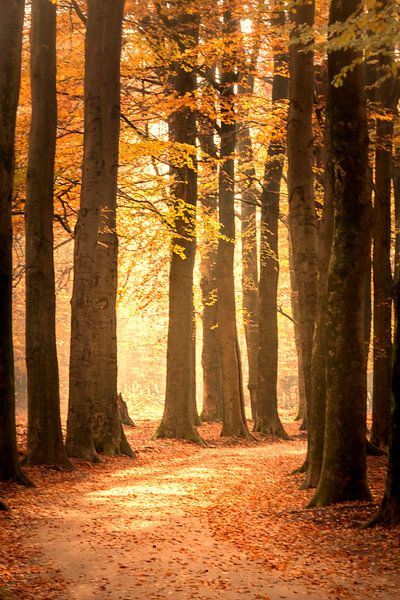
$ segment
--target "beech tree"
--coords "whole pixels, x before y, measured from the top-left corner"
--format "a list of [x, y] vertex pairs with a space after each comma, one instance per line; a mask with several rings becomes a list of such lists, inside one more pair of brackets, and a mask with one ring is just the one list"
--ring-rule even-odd
[[[287, 56], [281, 47], [281, 42], [278, 37], [274, 54], [274, 70], [272, 88], [272, 101], [276, 122], [268, 149], [261, 200], [262, 204], [261, 219], [259, 299], [259, 334], [257, 395], [255, 431], [288, 439], [278, 414], [277, 380], [278, 376], [278, 311], [277, 300], [279, 267], [278, 244], [278, 232], [280, 201], [280, 190], [286, 146], [286, 142], [281, 132], [281, 122], [288, 94], [288, 80], [284, 71], [287, 66]], [[273, 16], [272, 23], [277, 29], [285, 24], [285, 14], [281, 11]]]
[[220, 74], [220, 93], [219, 97], [221, 118], [220, 131], [219, 207], [219, 221], [221, 225], [221, 235], [218, 246], [217, 266], [218, 312], [218, 329], [222, 377], [223, 413], [223, 427], [220, 435], [250, 437], [245, 418], [244, 406], [242, 372], [237, 331], [234, 273], [233, 269], [235, 234], [235, 215], [234, 211], [235, 191], [234, 185], [235, 175], [235, 166], [234, 155], [236, 143], [236, 126], [234, 116], [235, 90], [236, 73], [234, 52], [228, 47], [234, 45], [238, 26], [234, 13], [235, 3], [231, 0], [225, 0], [223, 4], [223, 31], [225, 42], [221, 57]]
[[0, 24], [0, 256], [0, 309], [2, 317], [2, 325], [0, 329], [0, 480], [12, 480], [25, 485], [29, 483], [20, 468], [18, 457], [16, 439], [14, 368], [13, 340], [12, 335], [12, 226], [11, 215], [14, 175], [14, 155], [16, 116], [20, 86], [21, 52], [22, 32], [24, 13], [24, 0], [3, 3]]
[[85, 108], [83, 177], [79, 215], [75, 231], [74, 276], [72, 303], [69, 404], [66, 442], [69, 455], [97, 461], [97, 453], [134, 455], [126, 439], [119, 419], [117, 401], [117, 351], [116, 328], [117, 256], [116, 205], [120, 111], [120, 64], [122, 23], [124, 0], [88, 0], [85, 58], [84, 102]]
[[32, 111], [27, 182], [27, 196], [25, 208], [26, 224], [26, 356], [28, 387], [28, 444], [27, 463], [32, 464], [45, 464], [61, 466], [70, 466], [64, 446], [61, 428], [59, 385], [55, 327], [55, 295], [53, 241], [53, 190], [57, 119], [56, 78], [56, 5], [46, 0], [33, 0], [31, 10], [31, 73]]
[[169, 69], [168, 84], [169, 91], [177, 100], [177, 107], [168, 118], [169, 141], [178, 145], [186, 144], [192, 151], [189, 161], [180, 161], [171, 167], [172, 184], [171, 186], [174, 229], [169, 278], [169, 308], [167, 354], [167, 376], [164, 412], [156, 437], [181, 438], [201, 443], [201, 439], [194, 427], [193, 412], [193, 383], [194, 379], [193, 350], [193, 273], [196, 247], [195, 216], [197, 197], [197, 162], [194, 149], [196, 144], [196, 119], [195, 112], [188, 102], [184, 104], [178, 100], [191, 100], [196, 89], [196, 51], [198, 39], [199, 16], [196, 11], [187, 11], [187, 3], [180, 0], [176, 0], [168, 7], [157, 6], [159, 18], [168, 29], [168, 34], [178, 48], [180, 57], [188, 56], [172, 62]]
[[[328, 51], [328, 78], [327, 111], [329, 176], [334, 208], [334, 231], [328, 283], [327, 322], [327, 338], [326, 423], [322, 469], [317, 489], [309, 506], [322, 506], [335, 502], [370, 499], [366, 476], [366, 387], [364, 329], [364, 304], [371, 231], [371, 204], [368, 179], [368, 134], [363, 72], [359, 52], [352, 47], [334, 48], [334, 34], [330, 35]], [[331, 0], [328, 25], [345, 23], [347, 19], [363, 6], [361, 0], [350, 0], [344, 3], [339, 0]], [[352, 69], [343, 75], [342, 70], [352, 64]], [[340, 85], [336, 84], [340, 76]]]

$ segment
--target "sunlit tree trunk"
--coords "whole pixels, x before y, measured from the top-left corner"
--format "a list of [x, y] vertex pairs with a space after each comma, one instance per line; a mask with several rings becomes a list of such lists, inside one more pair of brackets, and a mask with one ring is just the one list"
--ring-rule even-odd
[[[155, 437], [187, 439], [201, 444], [201, 439], [194, 426], [193, 403], [193, 276], [196, 246], [195, 215], [197, 199], [197, 164], [194, 150], [191, 156], [192, 164], [178, 162], [171, 168], [172, 184], [172, 204], [175, 232], [172, 242], [172, 248], [169, 279], [169, 311], [167, 353], [167, 370], [166, 393], [163, 417]], [[184, 11], [182, 1], [176, 1], [175, 6], [179, 15], [170, 16], [169, 23], [174, 39], [182, 53], [193, 51], [197, 44], [199, 27], [197, 15]], [[194, 149], [196, 142], [196, 115], [191, 106], [180, 102], [178, 108], [169, 116], [169, 138], [172, 143], [188, 145]], [[172, 64], [169, 79], [170, 90], [179, 101], [184, 98], [193, 100], [193, 95], [196, 89], [195, 63], [189, 62], [177, 62]]]
[[[330, 182], [334, 208], [334, 235], [328, 282], [327, 325], [327, 401], [323, 461], [321, 475], [315, 495], [310, 504], [322, 506], [337, 502], [370, 498], [366, 477], [366, 387], [364, 323], [364, 303], [371, 229], [371, 207], [368, 178], [368, 136], [365, 93], [362, 66], [357, 62], [352, 71], [348, 72], [339, 87], [335, 87], [334, 79], [344, 68], [360, 57], [354, 49], [336, 50], [331, 48], [328, 53], [328, 78], [327, 121], [329, 139], [328, 152], [328, 163], [330, 167]], [[331, 0], [329, 23], [341, 23], [362, 6], [360, 0], [349, 0], [345, 4], [339, 0]]]
[[[235, 73], [232, 63], [232, 57], [222, 54], [220, 79], [221, 85], [220, 103], [221, 115], [220, 135], [221, 139], [220, 156], [221, 164], [219, 174], [219, 218], [222, 236], [219, 241], [217, 261], [218, 317], [218, 330], [221, 362], [223, 397], [223, 426], [221, 435], [250, 437], [245, 418], [241, 364], [236, 322], [236, 312], [234, 270], [235, 227], [235, 216], [234, 209], [235, 193], [234, 178], [235, 172], [234, 157], [236, 137], [236, 128], [234, 116], [235, 90], [234, 92]], [[225, 36], [234, 35], [238, 25], [232, 16], [232, 0], [224, 1], [223, 24]]]
[[28, 464], [42, 464], [62, 466], [69, 466], [64, 446], [61, 429], [59, 383], [55, 325], [55, 292], [53, 242], [53, 191], [57, 120], [56, 75], [56, 6], [47, 0], [33, 0], [31, 10], [31, 75], [32, 111], [27, 182], [27, 196], [25, 208], [26, 220], [26, 355], [28, 386], [28, 427], [27, 460]]
[[[287, 78], [281, 74], [287, 64], [287, 58], [280, 50], [274, 52], [274, 72], [272, 90], [273, 111], [276, 124], [271, 134], [271, 139], [268, 149], [264, 178], [262, 195], [260, 255], [259, 310], [259, 334], [257, 396], [255, 431], [280, 437], [288, 438], [278, 415], [277, 381], [278, 375], [278, 309], [277, 302], [279, 267], [278, 244], [278, 234], [281, 180], [286, 148], [286, 141], [281, 134], [282, 111], [286, 111], [285, 100], [287, 100], [288, 86]], [[283, 26], [285, 21], [284, 13], [280, 12], [273, 20], [274, 26]]]
[[[298, 42], [290, 45], [289, 68], [290, 73], [289, 90], [288, 144], [288, 183], [289, 205], [289, 223], [292, 246], [293, 261], [298, 291], [299, 313], [299, 323], [305, 394], [308, 414], [311, 398], [311, 362], [317, 295], [318, 255], [317, 254], [317, 222], [315, 210], [313, 182], [313, 143], [312, 118], [314, 91], [313, 50], [304, 51], [304, 43]], [[312, 27], [314, 20], [314, 2], [298, 4], [292, 18], [295, 28], [292, 35], [297, 35], [297, 28]]]
[[[392, 283], [391, 260], [391, 189], [392, 167], [393, 112], [395, 88], [393, 78], [386, 78], [379, 86], [377, 93], [377, 100], [380, 104], [380, 108], [386, 112], [384, 120], [378, 117], [376, 127], [375, 182], [374, 206], [373, 253], [374, 306], [373, 317], [374, 329], [373, 348], [373, 397], [371, 442], [376, 446], [386, 446], [389, 440], [392, 355]], [[385, 56], [380, 59], [381, 68], [387, 65], [389, 58]], [[381, 5], [385, 6], [386, 2]]]
[[0, 29], [0, 257], [0, 310], [1, 316], [0, 339], [0, 480], [13, 480], [23, 484], [28, 483], [20, 468], [17, 451], [16, 436], [15, 408], [14, 367], [12, 330], [12, 230], [11, 214], [14, 174], [14, 151], [16, 116], [20, 85], [21, 47], [24, 7], [24, 0], [3, 3], [1, 8]]
[[207, 184], [200, 198], [206, 227], [205, 234], [201, 249], [200, 274], [200, 282], [203, 309], [202, 318], [203, 343], [202, 348], [203, 393], [203, 406], [201, 414], [201, 420], [207, 422], [222, 421], [222, 385], [220, 355], [219, 350], [217, 304], [217, 255], [218, 241], [212, 231], [213, 224], [218, 218], [218, 181], [217, 150], [214, 137], [214, 123], [207, 118], [202, 118], [199, 123], [200, 129], [199, 137], [202, 154], [202, 160], [205, 165], [205, 176]]
[[117, 289], [117, 257], [116, 204], [120, 107], [120, 62], [122, 19], [124, 1], [88, 0], [87, 27], [85, 49], [85, 126], [83, 177], [80, 208], [75, 238], [74, 277], [72, 308], [69, 405], [67, 431], [67, 450], [70, 455], [96, 461], [98, 452], [133, 455], [127, 442], [118, 416], [117, 393], [116, 295]]

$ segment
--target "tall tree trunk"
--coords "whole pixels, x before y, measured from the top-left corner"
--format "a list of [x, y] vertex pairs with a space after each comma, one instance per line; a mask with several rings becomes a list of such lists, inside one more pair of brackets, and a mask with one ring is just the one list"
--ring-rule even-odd
[[295, 420], [301, 420], [300, 429], [305, 430], [307, 426], [306, 422], [307, 418], [306, 411], [306, 401], [305, 394], [304, 373], [302, 355], [302, 349], [300, 331], [300, 316], [298, 296], [298, 289], [293, 262], [293, 256], [292, 245], [289, 232], [288, 238], [289, 250], [290, 286], [291, 284], [291, 301], [292, 313], [294, 321], [294, 333], [297, 358], [298, 386], [298, 410]]
[[[289, 205], [289, 223], [292, 246], [294, 268], [298, 289], [299, 313], [299, 322], [307, 415], [310, 411], [311, 393], [311, 365], [317, 294], [318, 257], [317, 224], [315, 209], [313, 183], [313, 144], [312, 117], [314, 94], [314, 77], [313, 54], [311, 50], [304, 51], [304, 45], [300, 42], [290, 45], [289, 68], [290, 72], [289, 91], [288, 142], [288, 183]], [[295, 26], [292, 35], [297, 35], [298, 29], [307, 26], [312, 27], [314, 20], [314, 2], [298, 5], [292, 18]]]
[[0, 25], [0, 257], [0, 312], [2, 316], [2, 323], [0, 329], [0, 480], [12, 480], [22, 484], [28, 483], [20, 468], [18, 457], [16, 439], [14, 369], [12, 326], [12, 225], [11, 214], [14, 174], [14, 151], [16, 116], [20, 85], [21, 48], [24, 7], [24, 0], [16, 0], [2, 3]]
[[327, 328], [328, 322], [327, 318], [328, 300], [327, 293], [329, 264], [331, 253], [334, 221], [333, 202], [329, 182], [325, 180], [325, 190], [323, 211], [321, 220], [319, 224], [318, 255], [318, 273], [317, 304], [312, 356], [311, 386], [311, 398], [310, 413], [308, 418], [309, 428], [309, 449], [305, 488], [313, 488], [317, 486], [320, 476], [322, 466], [324, 442], [326, 407], [326, 380], [327, 358]]
[[[234, 158], [236, 135], [236, 126], [234, 118], [235, 90], [234, 92], [235, 72], [232, 66], [232, 57], [223, 54], [221, 60], [221, 71], [220, 76], [222, 92], [220, 96], [221, 115], [220, 138], [221, 136], [219, 183], [219, 218], [222, 236], [219, 241], [217, 261], [218, 315], [218, 330], [221, 362], [223, 397], [223, 425], [221, 436], [231, 436], [250, 437], [244, 414], [244, 406], [241, 365], [237, 330], [234, 273], [235, 219], [234, 206], [235, 194], [234, 177], [235, 173]], [[232, 16], [232, 0], [224, 0], [223, 25], [225, 35], [233, 36], [237, 29], [237, 23]]]
[[[190, 105], [180, 102], [179, 107], [169, 118], [169, 137], [171, 142], [178, 144], [185, 144], [193, 148], [191, 159], [193, 164], [176, 165], [171, 168], [172, 179], [173, 211], [175, 231], [172, 246], [169, 280], [169, 312], [167, 354], [167, 372], [166, 393], [163, 417], [155, 437], [185, 439], [203, 443], [194, 426], [193, 410], [193, 275], [196, 246], [195, 217], [197, 198], [197, 165], [195, 152], [196, 136], [196, 119], [195, 112]], [[190, 53], [197, 46], [199, 25], [197, 15], [184, 11], [183, 3], [179, 0], [173, 5], [180, 12], [169, 21], [176, 42], [182, 53]], [[172, 64], [169, 84], [171, 91], [178, 100], [192, 100], [196, 87], [195, 64], [182, 62]]]
[[32, 110], [27, 181], [27, 196], [25, 208], [26, 227], [26, 356], [28, 387], [28, 424], [27, 463], [32, 464], [42, 464], [62, 466], [70, 466], [64, 446], [61, 427], [58, 364], [56, 344], [55, 315], [56, 306], [53, 245], [53, 190], [57, 119], [56, 76], [56, 5], [46, 0], [33, 0], [31, 11], [31, 76]]
[[[358, 64], [359, 54], [351, 48], [338, 50], [328, 49], [328, 82], [327, 117], [329, 141], [328, 150], [328, 163], [330, 167], [330, 182], [335, 215], [334, 235], [328, 283], [327, 340], [327, 402], [323, 462], [320, 480], [311, 506], [351, 500], [370, 499], [370, 494], [366, 479], [366, 387], [364, 331], [364, 302], [371, 228], [371, 205], [368, 178], [368, 137], [366, 107], [362, 65]], [[340, 0], [331, 0], [329, 24], [345, 22], [348, 17], [361, 8], [361, 0], [349, 0], [345, 4]], [[342, 87], [334, 87], [334, 77], [341, 73], [342, 69], [357, 60], [353, 69], [344, 76]]]
[[256, 172], [255, 173], [253, 150], [249, 126], [244, 123], [238, 136], [239, 168], [242, 174], [241, 207], [242, 272], [242, 296], [243, 318], [248, 360], [248, 391], [249, 389], [252, 415], [254, 422], [256, 417], [257, 362], [258, 350], [258, 267], [257, 244], [257, 192], [255, 188]]
[[[203, 312], [202, 317], [203, 342], [202, 349], [203, 393], [203, 406], [201, 414], [201, 420], [207, 422], [222, 421], [222, 383], [218, 333], [217, 296], [217, 255], [218, 241], [206, 229], [201, 251], [200, 274], [200, 282]], [[200, 198], [206, 226], [212, 227], [211, 223], [218, 219], [218, 181], [217, 150], [214, 137], [214, 123], [206, 117], [200, 120], [200, 133], [199, 137], [202, 155], [202, 161], [206, 168], [207, 186]]]
[[399, 272], [397, 272], [396, 282], [394, 290], [395, 320], [395, 327], [393, 349], [394, 358], [393, 362], [392, 381], [391, 414], [391, 429], [389, 445], [389, 459], [385, 489], [384, 495], [380, 509], [377, 514], [368, 525], [382, 524], [395, 526], [400, 524], [400, 281]]
[[76, 230], [72, 308], [69, 405], [67, 431], [67, 448], [69, 455], [97, 461], [97, 453], [134, 455], [127, 442], [118, 416], [117, 393], [116, 293], [117, 289], [117, 257], [116, 204], [120, 107], [120, 61], [122, 21], [124, 0], [117, 0], [111, 3], [106, 0], [88, 0], [87, 27], [85, 47], [85, 130], [83, 176], [80, 211]]
[[[286, 147], [286, 143], [281, 134], [280, 119], [284, 104], [288, 94], [288, 85], [287, 78], [281, 74], [287, 64], [287, 57], [278, 51], [274, 52], [274, 71], [272, 91], [273, 112], [275, 112], [276, 126], [272, 132], [266, 161], [262, 197], [260, 255], [259, 310], [258, 378], [257, 383], [257, 402], [255, 431], [288, 439], [278, 414], [277, 384], [278, 370], [278, 312], [277, 302], [279, 267], [278, 244], [278, 234], [280, 199], [280, 187]], [[273, 19], [274, 26], [283, 26], [285, 22], [284, 12], [279, 12]]]
[[[391, 246], [391, 189], [392, 167], [393, 123], [393, 105], [395, 89], [393, 78], [386, 78], [379, 86], [377, 93], [377, 100], [380, 104], [380, 108], [385, 111], [384, 119], [377, 118], [376, 130], [375, 183], [373, 266], [374, 296], [374, 306], [373, 319], [374, 327], [373, 350], [373, 395], [372, 418], [371, 443], [378, 447], [389, 443], [392, 354], [392, 297]], [[378, 75], [382, 75], [384, 66], [388, 66], [389, 57], [385, 56], [380, 58], [381, 71]], [[383, 9], [387, 2], [382, 2]]]
[[392, 172], [394, 199], [395, 223], [395, 254], [394, 256], [395, 270], [396, 272], [400, 264], [400, 148], [397, 147], [393, 157]]

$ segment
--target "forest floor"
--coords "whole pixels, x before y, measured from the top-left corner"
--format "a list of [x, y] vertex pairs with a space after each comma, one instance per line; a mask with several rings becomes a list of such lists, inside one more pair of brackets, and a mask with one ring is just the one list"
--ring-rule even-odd
[[[27, 472], [37, 486], [26, 490], [12, 484], [0, 486], [0, 495], [12, 508], [11, 512], [0, 514], [0, 599], [49, 600], [151, 600], [155, 599], [294, 600], [398, 600], [400, 596], [400, 529], [389, 530], [380, 527], [364, 530], [358, 528], [376, 511], [376, 504], [354, 503], [321, 509], [304, 509], [313, 491], [300, 490], [302, 475], [289, 475], [305, 458], [305, 439], [293, 422], [286, 426], [294, 438], [290, 441], [276, 441], [266, 438], [257, 443], [220, 439], [218, 425], [203, 425], [199, 430], [209, 446], [201, 448], [189, 443], [151, 439], [157, 423], [141, 420], [135, 428], [127, 428], [127, 434], [138, 455], [134, 460], [123, 457], [103, 460], [98, 466], [75, 461], [77, 469], [71, 473], [30, 467]], [[369, 479], [375, 502], [381, 498], [385, 473], [385, 458], [369, 458]], [[23, 445], [25, 426], [19, 423], [20, 441]]]

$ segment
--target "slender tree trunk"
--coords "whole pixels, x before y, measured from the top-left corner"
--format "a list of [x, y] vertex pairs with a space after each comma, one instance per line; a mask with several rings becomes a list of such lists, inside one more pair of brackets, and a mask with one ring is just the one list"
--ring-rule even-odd
[[[169, 281], [169, 312], [167, 354], [167, 372], [166, 393], [163, 417], [155, 437], [185, 439], [203, 443], [194, 426], [193, 408], [193, 275], [196, 246], [195, 217], [197, 198], [197, 167], [195, 151], [196, 137], [196, 119], [195, 112], [189, 105], [181, 106], [169, 117], [169, 135], [171, 143], [184, 144], [193, 147], [192, 164], [176, 165], [171, 169], [173, 180], [172, 186], [175, 233], [172, 246]], [[170, 20], [172, 31], [177, 31], [175, 40], [182, 53], [193, 51], [198, 41], [198, 20], [196, 15], [184, 12], [182, 3], [178, 2], [176, 8], [180, 10], [179, 14]], [[173, 63], [169, 84], [177, 99], [192, 99], [196, 88], [195, 64]], [[185, 258], [181, 256], [183, 250]]]
[[400, 280], [398, 271], [394, 292], [395, 318], [395, 327], [393, 348], [394, 358], [393, 362], [392, 381], [391, 418], [391, 429], [389, 445], [389, 461], [384, 495], [380, 509], [375, 517], [370, 521], [369, 525], [382, 524], [393, 526], [400, 525]]
[[12, 480], [22, 484], [28, 484], [28, 480], [24, 477], [19, 464], [16, 440], [14, 368], [12, 325], [12, 225], [11, 214], [14, 174], [14, 151], [16, 116], [20, 84], [21, 48], [24, 7], [24, 0], [17, 0], [2, 3], [0, 25], [0, 257], [0, 311], [2, 320], [0, 331], [0, 480]]
[[[222, 381], [218, 334], [217, 295], [217, 255], [218, 241], [206, 229], [201, 251], [200, 273], [201, 277], [200, 281], [203, 311], [202, 320], [203, 337], [202, 356], [203, 384], [203, 406], [201, 416], [202, 421], [210, 422], [222, 420]], [[217, 150], [214, 138], [214, 123], [205, 117], [200, 123], [201, 132], [199, 136], [203, 162], [206, 166], [207, 187], [201, 198], [201, 203], [206, 225], [209, 220], [210, 224], [218, 219], [218, 181]]]
[[122, 21], [124, 0], [117, 0], [111, 3], [106, 0], [88, 0], [87, 27], [85, 49], [85, 130], [83, 176], [80, 211], [76, 230], [72, 308], [70, 372], [70, 390], [67, 435], [67, 448], [69, 455], [97, 461], [97, 453], [134, 455], [127, 442], [118, 416], [117, 393], [116, 293], [117, 289], [117, 257], [116, 204], [120, 107], [120, 61]]
[[196, 317], [194, 311], [193, 316], [193, 328], [192, 333], [191, 356], [191, 418], [193, 423], [196, 427], [201, 425], [201, 421], [199, 415], [197, 405], [197, 387], [196, 383], [197, 371], [196, 365], [197, 361], [196, 326]]
[[26, 357], [28, 384], [28, 445], [27, 463], [32, 464], [42, 464], [62, 466], [70, 466], [64, 446], [61, 427], [58, 364], [56, 344], [55, 315], [56, 306], [53, 246], [53, 190], [57, 119], [56, 76], [56, 5], [46, 0], [33, 0], [31, 11], [31, 75], [32, 111], [27, 182], [27, 196], [25, 208], [26, 220]]
[[392, 172], [394, 199], [395, 223], [395, 255], [394, 257], [395, 269], [396, 272], [400, 264], [400, 149], [398, 146], [393, 157]]
[[[234, 159], [236, 136], [236, 128], [234, 117], [235, 94], [234, 89], [235, 73], [232, 66], [232, 57], [223, 55], [221, 59], [221, 87], [223, 91], [220, 98], [221, 112], [220, 136], [221, 140], [220, 156], [221, 164], [219, 174], [219, 218], [222, 236], [219, 240], [217, 262], [218, 314], [218, 330], [221, 362], [223, 397], [223, 425], [221, 436], [231, 436], [250, 437], [244, 414], [244, 407], [241, 364], [236, 323], [236, 312], [234, 270], [235, 224], [234, 202], [235, 198], [234, 176], [235, 172]], [[225, 0], [224, 5], [223, 23], [225, 35], [233, 35], [238, 26], [232, 15], [232, 0]]]
[[255, 188], [256, 173], [254, 163], [253, 149], [249, 126], [244, 123], [238, 136], [239, 167], [242, 177], [241, 202], [241, 231], [242, 253], [242, 300], [244, 329], [247, 349], [248, 369], [248, 388], [250, 395], [252, 418], [256, 420], [257, 359], [258, 353], [258, 267], [257, 244], [257, 192]]
[[322, 466], [324, 442], [326, 407], [326, 380], [327, 358], [327, 328], [328, 322], [327, 318], [328, 302], [327, 292], [329, 263], [332, 245], [334, 220], [333, 203], [329, 182], [325, 180], [325, 190], [323, 212], [319, 227], [318, 252], [319, 263], [318, 268], [317, 308], [313, 344], [311, 380], [312, 385], [311, 392], [311, 402], [309, 418], [309, 449], [305, 488], [313, 488], [317, 486], [320, 476]]
[[[274, 55], [274, 71], [272, 91], [272, 102], [277, 122], [276, 129], [272, 132], [266, 161], [262, 196], [260, 258], [259, 307], [259, 336], [258, 361], [257, 403], [255, 431], [288, 439], [278, 414], [277, 384], [278, 370], [278, 312], [277, 302], [279, 267], [278, 244], [278, 233], [280, 198], [280, 187], [286, 147], [285, 141], [280, 135], [281, 128], [279, 114], [283, 109], [288, 93], [288, 87], [287, 78], [280, 74], [287, 64], [287, 57], [278, 51]], [[274, 19], [274, 25], [283, 26], [285, 21], [284, 13], [280, 12]]]
[[[389, 441], [392, 355], [392, 294], [391, 249], [391, 190], [392, 166], [394, 82], [392, 78], [387, 78], [381, 83], [377, 92], [377, 99], [381, 108], [386, 112], [384, 121], [378, 117], [376, 127], [375, 184], [373, 268], [374, 294], [374, 309], [373, 318], [374, 328], [373, 351], [373, 395], [372, 418], [371, 443], [378, 447], [387, 445]], [[386, 57], [380, 59], [381, 68], [391, 59]], [[387, 120], [388, 115], [393, 118]]]
[[[317, 222], [315, 210], [313, 182], [313, 144], [312, 117], [314, 93], [314, 80], [313, 51], [305, 51], [302, 43], [291, 44], [290, 51], [289, 111], [288, 122], [288, 183], [289, 205], [289, 222], [292, 245], [294, 269], [298, 287], [299, 321], [307, 415], [310, 411], [311, 393], [311, 365], [317, 294], [318, 257], [317, 252]], [[314, 2], [298, 5], [292, 18], [295, 26], [294, 35], [296, 35], [296, 28], [307, 26], [312, 27], [314, 19]]]
[[300, 331], [300, 315], [298, 297], [298, 288], [294, 269], [293, 260], [292, 244], [289, 233], [288, 239], [289, 249], [290, 286], [291, 284], [291, 301], [292, 313], [294, 321], [294, 333], [297, 358], [298, 386], [298, 411], [295, 420], [301, 420], [300, 429], [305, 431], [307, 427], [306, 418], [306, 405], [302, 351]]
[[[351, 500], [370, 499], [370, 494], [366, 479], [366, 387], [364, 329], [364, 302], [371, 228], [371, 207], [368, 178], [368, 137], [366, 107], [362, 66], [357, 62], [352, 71], [347, 73], [341, 87], [335, 87], [333, 80], [344, 68], [360, 57], [354, 49], [340, 50], [330, 49], [328, 53], [328, 82], [327, 116], [329, 140], [328, 151], [328, 163], [330, 167], [330, 182], [335, 214], [334, 236], [328, 283], [327, 337], [328, 341], [327, 362], [327, 402], [323, 462], [321, 475], [316, 493], [310, 504], [323, 506], [331, 503]], [[331, 0], [329, 23], [341, 23], [361, 7], [360, 0], [349, 0], [345, 4], [340, 0]]]

